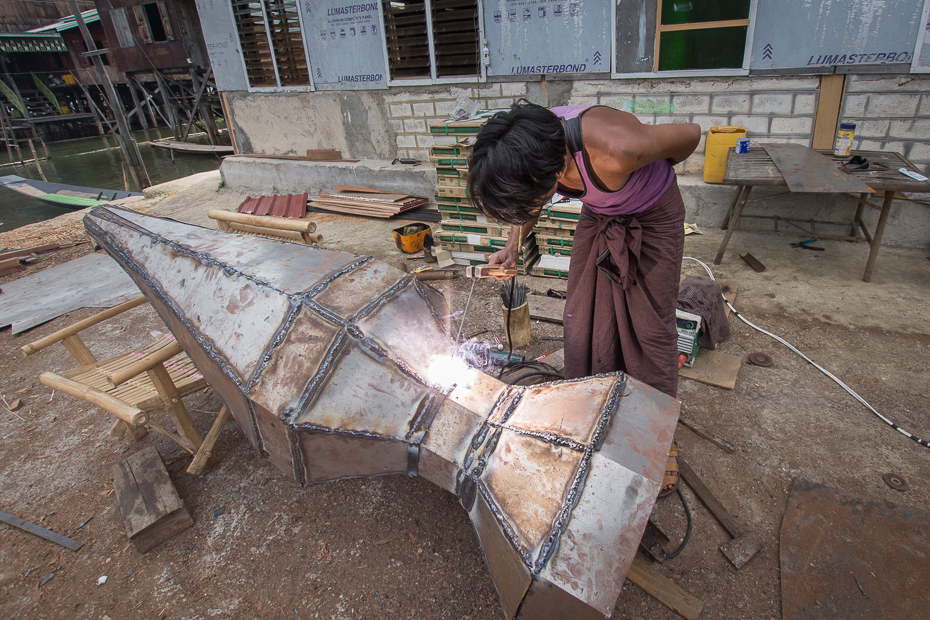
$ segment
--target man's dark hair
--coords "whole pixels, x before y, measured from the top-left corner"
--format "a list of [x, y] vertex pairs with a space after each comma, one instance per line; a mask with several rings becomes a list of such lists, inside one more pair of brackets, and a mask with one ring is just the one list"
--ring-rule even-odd
[[512, 224], [524, 223], [532, 217], [534, 212], [543, 206], [560, 173], [564, 169], [567, 150], [565, 132], [558, 116], [546, 108], [521, 99], [514, 104], [509, 111], [499, 112], [489, 119], [477, 136], [469, 161], [468, 182], [468, 194], [476, 207], [491, 219]]

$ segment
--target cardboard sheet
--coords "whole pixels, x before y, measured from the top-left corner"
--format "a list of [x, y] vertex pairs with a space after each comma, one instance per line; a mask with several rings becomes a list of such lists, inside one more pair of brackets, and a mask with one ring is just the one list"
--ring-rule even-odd
[[696, 358], [692, 367], [684, 367], [680, 369], [679, 376], [695, 380], [702, 383], [733, 390], [744, 358], [720, 352], [702, 349]]

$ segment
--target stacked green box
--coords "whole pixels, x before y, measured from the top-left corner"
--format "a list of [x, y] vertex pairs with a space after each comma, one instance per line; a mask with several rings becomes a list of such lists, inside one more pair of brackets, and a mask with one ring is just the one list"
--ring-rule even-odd
[[[480, 119], [457, 122], [438, 122], [430, 124], [430, 132], [437, 143], [430, 150], [430, 161], [437, 173], [437, 207], [442, 217], [441, 229], [433, 234], [442, 249], [450, 251], [455, 262], [462, 265], [486, 264], [491, 254], [505, 247], [511, 226], [490, 221], [472, 204], [467, 191], [468, 157], [471, 153], [474, 138], [486, 120]], [[518, 272], [525, 275], [539, 256], [534, 236], [530, 235], [523, 243], [517, 265]]]
[[568, 279], [570, 257], [573, 244], [573, 236], [580, 215], [582, 204], [577, 200], [568, 200], [547, 205], [543, 208], [534, 230], [534, 234], [540, 258], [531, 270], [532, 275]]

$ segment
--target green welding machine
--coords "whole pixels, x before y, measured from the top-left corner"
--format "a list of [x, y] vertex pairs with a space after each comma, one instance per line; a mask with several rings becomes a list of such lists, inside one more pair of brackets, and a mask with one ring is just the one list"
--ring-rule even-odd
[[678, 335], [678, 352], [688, 356], [684, 366], [690, 367], [693, 366], [694, 360], [699, 351], [698, 338], [701, 328], [701, 316], [687, 312], [680, 309], [676, 309], [676, 323]]

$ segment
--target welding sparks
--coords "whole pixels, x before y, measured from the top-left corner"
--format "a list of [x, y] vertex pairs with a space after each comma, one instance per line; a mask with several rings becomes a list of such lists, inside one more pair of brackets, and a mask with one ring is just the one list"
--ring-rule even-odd
[[456, 386], [468, 389], [474, 382], [478, 371], [487, 372], [493, 365], [490, 355], [490, 345], [486, 342], [473, 339], [456, 345], [453, 355], [435, 355], [430, 361], [427, 373], [429, 382], [444, 390], [449, 390]]

